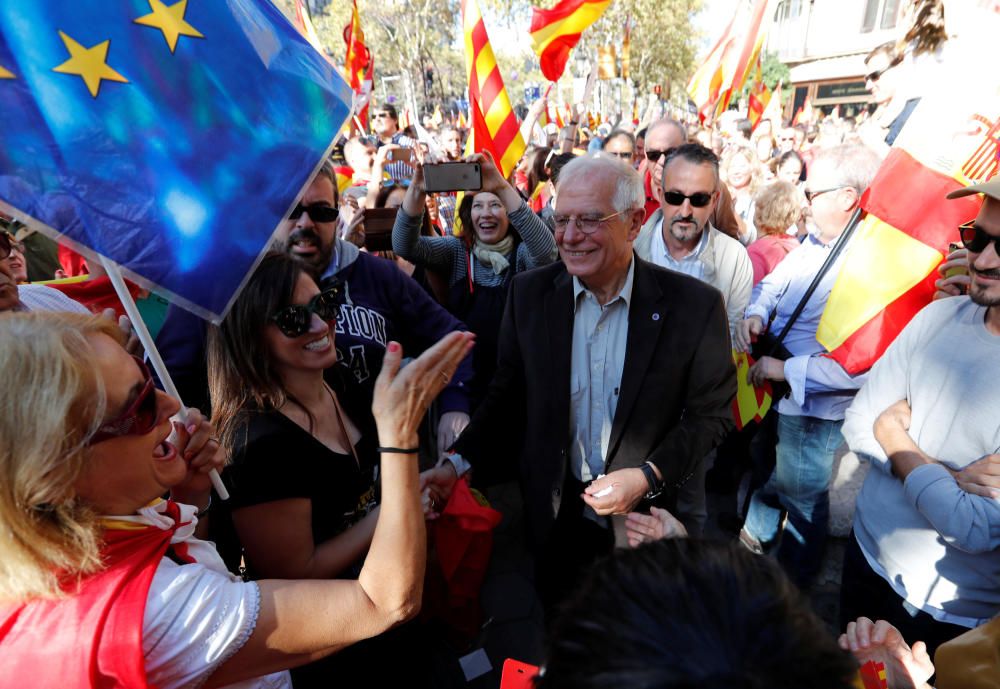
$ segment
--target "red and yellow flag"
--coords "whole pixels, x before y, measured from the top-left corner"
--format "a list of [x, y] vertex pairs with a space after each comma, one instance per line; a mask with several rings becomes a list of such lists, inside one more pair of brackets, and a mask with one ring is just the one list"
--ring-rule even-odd
[[[1000, 78], [993, 78], [993, 84], [970, 84], [966, 90], [939, 89], [929, 92], [914, 110], [861, 202], [868, 214], [857, 229], [844, 258], [844, 264], [831, 293], [817, 330], [817, 339], [848, 372], [854, 373], [869, 369], [912, 317], [932, 300], [937, 271], [950, 242], [958, 240], [958, 225], [975, 217], [981, 203], [977, 195], [947, 201], [945, 195], [970, 184], [984, 181], [997, 170], [994, 166], [979, 167], [973, 162], [981, 157], [984, 146], [991, 151], [987, 157], [997, 156], [997, 142], [993, 137], [1000, 119], [1000, 99], [994, 98]], [[984, 176], [970, 179], [964, 172], [974, 168]], [[970, 131], [970, 122], [979, 122], [979, 128]]]
[[322, 47], [317, 33], [310, 19], [307, 11], [303, 4], [303, 0], [295, 0], [295, 13], [294, 22], [299, 30], [316, 50], [325, 56], [326, 54]]
[[735, 15], [705, 60], [689, 81], [687, 89], [689, 95], [698, 108], [699, 117], [702, 121], [713, 120], [726, 109], [734, 96], [740, 92], [758, 59], [766, 34], [766, 29], [763, 21], [769, 0], [755, 0], [751, 9], [746, 11], [745, 5], [741, 2], [741, 11]]
[[750, 384], [747, 378], [747, 374], [754, 361], [747, 353], [734, 350], [733, 355], [737, 370], [737, 393], [732, 404], [733, 415], [737, 431], [741, 430], [749, 423], [762, 421], [772, 404], [772, 394], [770, 382], [759, 388]]
[[469, 144], [474, 151], [489, 151], [503, 175], [508, 177], [525, 151], [525, 143], [519, 131], [520, 124], [513, 110], [491, 47], [483, 18], [476, 0], [462, 0], [463, 24], [465, 39], [466, 62], [469, 84], [471, 126]]
[[365, 44], [365, 38], [360, 23], [356, 0], [354, 0], [351, 21], [345, 28], [343, 34], [347, 49], [344, 66], [345, 77], [351, 87], [355, 92], [359, 92], [370, 59], [370, 53]]
[[758, 58], [753, 84], [750, 90], [748, 100], [748, 118], [751, 123], [751, 131], [755, 130], [762, 118], [766, 110], [772, 95], [771, 91], [763, 81], [761, 64]]
[[532, 17], [530, 28], [533, 51], [539, 56], [542, 74], [551, 81], [557, 81], [563, 73], [571, 51], [577, 44], [583, 31], [597, 20], [612, 0], [562, 0], [551, 9], [532, 8]]

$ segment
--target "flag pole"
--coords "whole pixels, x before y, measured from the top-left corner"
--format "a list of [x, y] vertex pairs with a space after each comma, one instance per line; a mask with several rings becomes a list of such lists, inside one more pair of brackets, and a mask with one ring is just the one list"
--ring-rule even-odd
[[[167, 394], [178, 400], [182, 404], [177, 416], [185, 426], [188, 421], [187, 410], [166, 367], [151, 335], [131, 294], [126, 286], [119, 265], [101, 254], [101, 262], [120, 300], [143, 347]], [[208, 474], [213, 487], [221, 500], [229, 500], [229, 495], [217, 470], [213, 468]]]

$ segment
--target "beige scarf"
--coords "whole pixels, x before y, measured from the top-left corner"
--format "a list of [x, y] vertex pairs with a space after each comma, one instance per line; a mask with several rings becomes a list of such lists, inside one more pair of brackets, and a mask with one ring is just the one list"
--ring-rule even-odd
[[509, 267], [509, 262], [506, 256], [512, 251], [514, 244], [514, 238], [509, 232], [506, 237], [498, 243], [492, 244], [486, 244], [480, 241], [478, 238], [474, 240], [472, 252], [483, 263], [491, 265], [495, 274], [499, 275]]

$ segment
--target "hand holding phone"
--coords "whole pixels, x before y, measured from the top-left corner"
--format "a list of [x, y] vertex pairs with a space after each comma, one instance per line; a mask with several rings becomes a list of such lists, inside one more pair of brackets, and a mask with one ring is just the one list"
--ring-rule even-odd
[[425, 190], [429, 193], [459, 191], [479, 191], [482, 187], [482, 169], [480, 163], [466, 162], [447, 162], [449, 163], [426, 164], [422, 166]]

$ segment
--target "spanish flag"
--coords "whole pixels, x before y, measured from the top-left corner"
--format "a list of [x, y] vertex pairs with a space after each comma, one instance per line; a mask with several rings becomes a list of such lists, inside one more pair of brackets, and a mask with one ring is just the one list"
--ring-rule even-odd
[[519, 130], [520, 124], [513, 110], [491, 47], [483, 18], [476, 0], [462, 0], [463, 24], [465, 39], [466, 64], [469, 81], [471, 129], [468, 145], [475, 151], [489, 151], [504, 177], [511, 175], [526, 147]]
[[[973, 168], [992, 175], [996, 167], [975, 167], [985, 145], [996, 159], [998, 142], [991, 135], [1000, 120], [1000, 102], [980, 95], [996, 91], [979, 84], [959, 93], [940, 89], [929, 92], [916, 107], [862, 199], [862, 206], [868, 213], [852, 239], [818, 327], [817, 339], [850, 374], [869, 369], [912, 317], [932, 299], [938, 266], [952, 241], [958, 241], [958, 225], [975, 217], [981, 205], [977, 195], [946, 201], [947, 194], [988, 178], [969, 178], [965, 172]], [[979, 122], [978, 128], [969, 129], [972, 122]]]
[[741, 430], [751, 422], [761, 422], [772, 405], [772, 392], [770, 383], [765, 382], [763, 386], [758, 388], [749, 383], [747, 376], [749, 370], [755, 362], [747, 353], [733, 350], [733, 356], [737, 372], [737, 393], [732, 402], [732, 408], [735, 425], [737, 430]]
[[739, 9], [705, 60], [689, 81], [687, 91], [696, 106], [701, 121], [711, 121], [727, 109], [734, 95], [739, 94], [759, 57], [766, 33], [763, 21], [769, 0], [756, 0], [748, 12], [745, 3], [741, 1]]
[[571, 50], [577, 45], [583, 32], [600, 17], [612, 0], [562, 0], [551, 9], [532, 8], [532, 17], [530, 29], [533, 50], [539, 56], [542, 74], [550, 81], [557, 81], [563, 73]]

